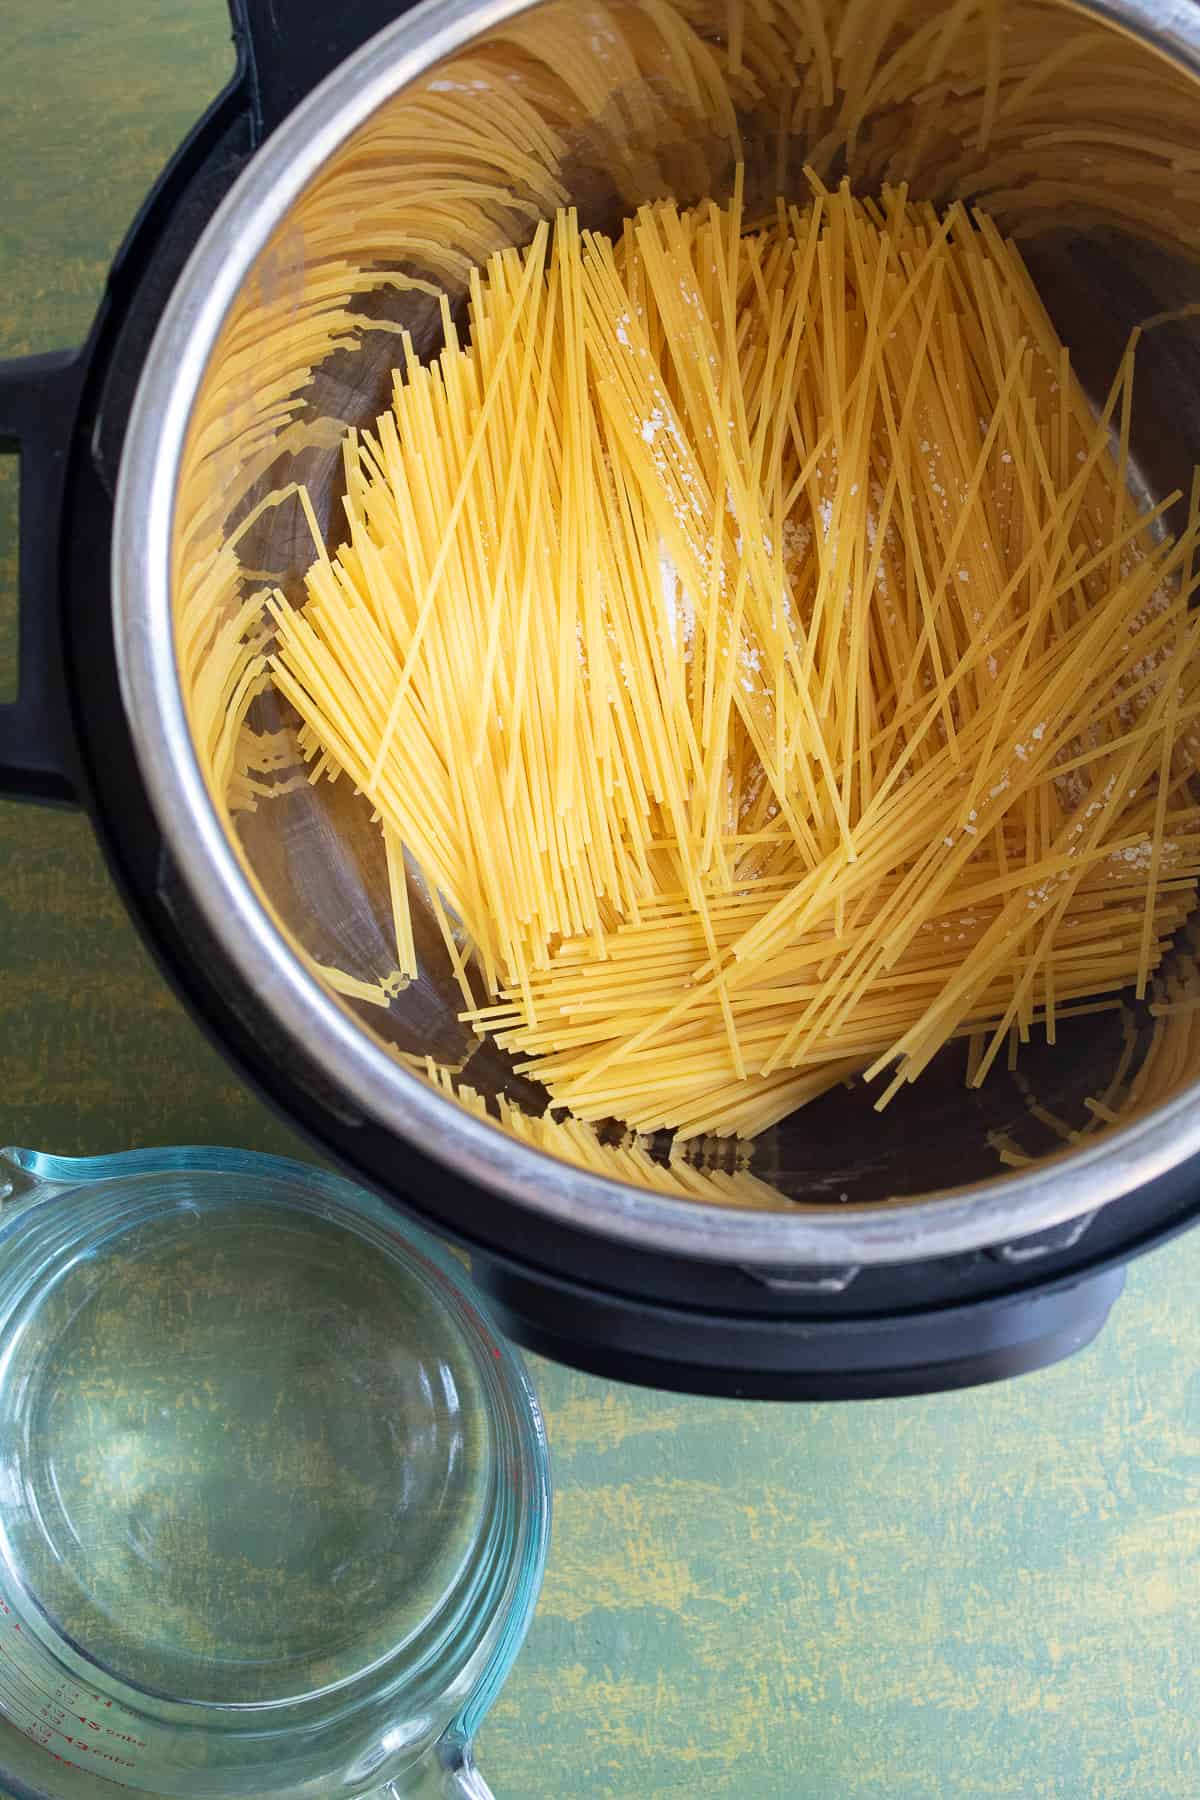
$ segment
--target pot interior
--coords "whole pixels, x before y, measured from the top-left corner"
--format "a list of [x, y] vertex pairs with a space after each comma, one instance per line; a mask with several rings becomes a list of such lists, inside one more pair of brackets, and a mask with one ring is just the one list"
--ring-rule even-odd
[[[442, 346], [434, 285], [464, 309], [468, 273], [499, 247], [528, 243], [537, 220], [569, 202], [585, 227], [611, 231], [643, 201], [726, 199], [742, 161], [748, 210], [808, 194], [806, 165], [831, 184], [847, 174], [861, 195], [904, 180], [921, 200], [981, 202], [1018, 242], [1090, 399], [1102, 402], [1135, 323], [1200, 299], [1200, 99], [1192, 72], [1117, 24], [1050, 0], [544, 0], [482, 33], [402, 87], [327, 162], [256, 260], [211, 356], [190, 424], [173, 525], [173, 596], [178, 664], [196, 747], [225, 827], [282, 934], [369, 1035], [397, 1056], [399, 1080], [423, 1057], [486, 1098], [504, 1093], [531, 1117], [545, 1110], [546, 1093], [458, 1020], [463, 1006], [429, 896], [415, 874], [408, 881], [421, 978], [400, 985], [383, 847], [370, 800], [344, 780], [309, 782], [292, 711], [268, 683], [246, 700], [265, 641], [252, 597], [269, 584], [299, 606], [314, 545], [293, 484], [304, 483], [329, 542], [340, 539], [344, 427], [369, 427], [388, 402], [401, 325], [425, 357]], [[751, 1165], [787, 1204], [868, 1201], [958, 1187], [1063, 1151], [1196, 1079], [1200, 1039], [1180, 1001], [1193, 987], [1192, 928], [1179, 933], [1145, 1000], [1062, 1021], [1052, 1046], [1035, 1030], [1012, 1072], [1000, 1061], [978, 1090], [964, 1085], [966, 1042], [949, 1045], [925, 1076], [879, 1114], [870, 1085], [839, 1086], [755, 1139]], [[1139, 352], [1131, 468], [1149, 498], [1188, 488], [1200, 453], [1200, 320], [1185, 318], [1156, 329]], [[729, 1140], [698, 1139], [687, 1152], [698, 1167], [731, 1167]]]

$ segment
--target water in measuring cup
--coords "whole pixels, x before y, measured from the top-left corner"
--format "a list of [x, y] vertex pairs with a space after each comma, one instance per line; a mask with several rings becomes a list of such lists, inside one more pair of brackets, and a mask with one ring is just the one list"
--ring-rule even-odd
[[145, 1191], [131, 1208], [99, 1189], [43, 1256], [35, 1242], [24, 1260], [41, 1274], [9, 1316], [0, 1385], [0, 1709], [53, 1755], [133, 1787], [190, 1794], [194, 1768], [226, 1769], [231, 1790], [240, 1765], [203, 1739], [196, 1709], [271, 1708], [285, 1722], [369, 1687], [373, 1672], [420, 1641], [476, 1556], [495, 1502], [496, 1460], [477, 1356], [427, 1280], [337, 1219], [251, 1199], [213, 1205]]

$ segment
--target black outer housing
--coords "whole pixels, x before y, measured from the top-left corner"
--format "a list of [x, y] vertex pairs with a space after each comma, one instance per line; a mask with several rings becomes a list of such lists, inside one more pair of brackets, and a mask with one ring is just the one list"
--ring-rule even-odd
[[933, 1392], [1009, 1377], [1054, 1362], [1092, 1341], [1122, 1289], [1125, 1262], [1194, 1222], [1200, 1203], [1200, 1166], [1193, 1161], [1097, 1212], [1091, 1223], [964, 1255], [845, 1272], [753, 1269], [635, 1249], [542, 1219], [501, 1196], [484, 1193], [361, 1115], [267, 1018], [219, 948], [170, 865], [140, 777], [117, 685], [109, 587], [113, 498], [123, 437], [142, 364], [164, 304], [204, 224], [265, 135], [328, 70], [404, 9], [394, 0], [333, 0], [287, 9], [274, 0], [229, 0], [239, 60], [234, 78], [185, 141], [149, 195], [114, 262], [91, 336], [81, 352], [0, 364], [0, 446], [22, 452], [20, 695], [0, 712], [0, 795], [86, 806], [126, 905], [166, 975], [200, 1026], [260, 1095], [346, 1171], [470, 1250], [474, 1275], [519, 1343], [595, 1374], [686, 1392], [778, 1399], [831, 1400]]

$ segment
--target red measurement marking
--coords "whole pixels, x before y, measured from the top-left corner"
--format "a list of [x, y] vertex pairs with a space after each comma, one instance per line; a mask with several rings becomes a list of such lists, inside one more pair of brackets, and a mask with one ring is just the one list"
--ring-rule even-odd
[[61, 1683], [59, 1692], [53, 1692], [38, 1681], [23, 1666], [4, 1646], [0, 1643], [0, 1653], [7, 1657], [14, 1667], [24, 1683], [38, 1693], [57, 1705], [63, 1698], [61, 1690]]
[[[0, 1642], [0, 1655], [7, 1657], [24, 1684], [58, 1707], [63, 1697], [61, 1687], [57, 1693], [43, 1686]], [[104, 1730], [110, 1735], [139, 1749], [146, 1749], [145, 1742], [135, 1737], [117, 1732], [110, 1726], [105, 1726], [82, 1715], [73, 1715], [81, 1723], [97, 1731]]]
[[[72, 1762], [69, 1757], [59, 1757], [58, 1750], [50, 1750], [49, 1744], [41, 1744], [40, 1739], [34, 1738], [34, 1744], [40, 1744], [40, 1748], [45, 1751], [52, 1762], [56, 1762], [66, 1769], [77, 1769], [81, 1775], [95, 1775], [95, 1769], [86, 1769], [81, 1762]], [[129, 1784], [110, 1774], [109, 1770], [104, 1768], [104, 1780], [114, 1787], [120, 1787], [124, 1793], [134, 1793]], [[25, 1731], [25, 1737], [29, 1737], [30, 1733]]]
[[[56, 1734], [50, 1726], [23, 1725], [18, 1721], [14, 1721], [25, 1736], [45, 1750], [56, 1760], [68, 1766], [83, 1769], [80, 1765], [52, 1750], [49, 1741]], [[74, 1745], [82, 1752], [92, 1754], [113, 1765], [128, 1770], [136, 1769], [136, 1760], [128, 1757], [120, 1757], [114, 1752], [105, 1751], [95, 1746], [67, 1737], [63, 1740]], [[106, 1769], [105, 1774], [120, 1786], [128, 1786], [108, 1774]]]

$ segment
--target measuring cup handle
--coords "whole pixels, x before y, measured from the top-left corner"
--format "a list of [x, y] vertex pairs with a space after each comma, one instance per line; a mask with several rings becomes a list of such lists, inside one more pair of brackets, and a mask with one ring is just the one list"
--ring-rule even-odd
[[495, 1800], [491, 1789], [479, 1774], [468, 1751], [458, 1769], [446, 1769], [444, 1779], [444, 1793], [447, 1800]]
[[472, 1746], [468, 1743], [448, 1745], [444, 1739], [436, 1753], [425, 1761], [415, 1773], [415, 1786], [412, 1774], [387, 1784], [373, 1800], [495, 1800], [492, 1791], [474, 1765]]
[[45, 1160], [36, 1152], [12, 1146], [0, 1146], [0, 1218], [6, 1221], [53, 1191], [55, 1184], [52, 1178], [48, 1178], [39, 1166]]

